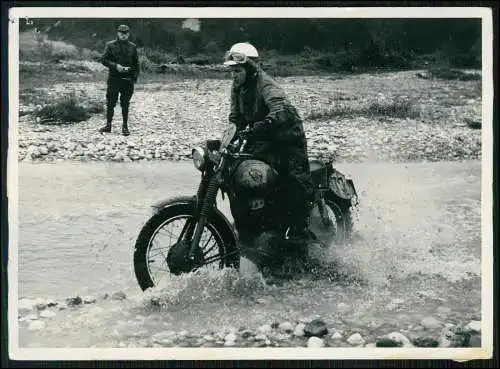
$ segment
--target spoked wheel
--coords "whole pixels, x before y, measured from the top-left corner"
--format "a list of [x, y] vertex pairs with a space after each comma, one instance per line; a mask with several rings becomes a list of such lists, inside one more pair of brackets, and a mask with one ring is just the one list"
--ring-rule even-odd
[[351, 209], [346, 204], [334, 202], [329, 198], [324, 199], [323, 215], [319, 206], [315, 205], [310, 215], [310, 230], [317, 236], [319, 241], [326, 247], [328, 247], [333, 244], [341, 243], [349, 239], [352, 233], [353, 223]]
[[219, 213], [213, 212], [203, 230], [199, 244], [199, 248], [195, 254], [194, 260], [188, 259], [189, 244], [181, 241], [183, 235], [193, 219], [192, 215], [195, 204], [193, 200], [178, 202], [164, 208], [152, 216], [144, 226], [141, 231], [136, 242], [134, 257], [134, 267], [137, 280], [143, 291], [156, 285], [165, 277], [170, 274], [176, 275], [193, 272], [201, 268], [208, 268], [221, 269], [225, 267], [239, 267], [239, 255], [234, 236], [228, 224]]

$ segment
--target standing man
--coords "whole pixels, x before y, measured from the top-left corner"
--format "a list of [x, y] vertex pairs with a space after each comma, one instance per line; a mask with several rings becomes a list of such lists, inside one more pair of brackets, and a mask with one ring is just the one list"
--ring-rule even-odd
[[123, 122], [122, 127], [122, 134], [126, 136], [130, 134], [128, 128], [128, 122], [129, 104], [134, 91], [134, 85], [137, 81], [139, 73], [139, 66], [137, 49], [136, 45], [128, 40], [129, 36], [129, 27], [126, 25], [121, 25], [117, 27], [117, 38], [107, 43], [101, 60], [102, 64], [109, 69], [107, 84], [106, 99], [106, 125], [98, 130], [102, 133], [107, 132], [111, 132], [111, 125], [114, 113], [114, 109], [118, 100], [118, 95], [120, 95], [120, 102]]

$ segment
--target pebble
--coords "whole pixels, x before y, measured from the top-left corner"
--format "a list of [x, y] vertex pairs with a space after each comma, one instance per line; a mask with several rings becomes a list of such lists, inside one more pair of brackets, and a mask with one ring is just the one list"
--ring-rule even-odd
[[285, 332], [292, 332], [295, 330], [290, 322], [284, 322], [279, 324], [278, 329]]
[[428, 317], [428, 318], [423, 319], [421, 323], [422, 326], [427, 329], [437, 329], [442, 327], [443, 325], [441, 322], [436, 319], [432, 317]]
[[325, 345], [324, 340], [318, 337], [313, 336], [309, 338], [307, 342], [307, 347], [310, 348], [317, 348], [324, 347]]
[[40, 298], [36, 300], [36, 309], [40, 311], [41, 310], [45, 309], [47, 306], [46, 301]]
[[303, 323], [299, 323], [295, 328], [293, 334], [296, 336], [304, 336], [305, 334], [304, 330], [305, 326], [305, 324]]
[[82, 299], [85, 304], [91, 304], [96, 302], [97, 301], [95, 297], [89, 296], [87, 296]]
[[81, 297], [77, 296], [75, 297], [71, 297], [67, 299], [66, 300], [67, 305], [70, 306], [76, 306], [82, 304], [82, 301]]
[[355, 333], [348, 338], [347, 341], [350, 345], [352, 345], [356, 346], [364, 344], [364, 340], [362, 336], [358, 333]]
[[234, 346], [237, 336], [233, 333], [231, 333], [227, 335], [226, 334], [224, 346]]
[[331, 339], [336, 340], [341, 340], [343, 337], [341, 333], [339, 332], [334, 332], [331, 337]]
[[270, 332], [271, 332], [272, 328], [270, 325], [263, 325], [259, 327], [258, 326], [257, 331], [261, 334], [266, 334]]
[[29, 325], [28, 330], [31, 331], [37, 331], [42, 329], [45, 328], [46, 325], [44, 321], [36, 320], [37, 321], [32, 321]]

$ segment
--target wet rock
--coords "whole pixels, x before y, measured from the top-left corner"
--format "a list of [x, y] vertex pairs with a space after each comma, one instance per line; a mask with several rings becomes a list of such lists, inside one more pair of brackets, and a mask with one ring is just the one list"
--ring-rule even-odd
[[376, 343], [376, 347], [402, 347], [402, 343], [399, 343], [393, 340], [386, 337], [384, 337], [379, 339], [378, 339]]
[[476, 321], [472, 320], [474, 321], [469, 322], [466, 327], [465, 327], [467, 331], [481, 333], [481, 325], [482, 325], [481, 321]]
[[224, 346], [234, 346], [235, 344], [236, 338], [237, 338], [235, 334], [233, 333], [231, 333], [227, 335], [226, 334]]
[[46, 301], [40, 298], [36, 300], [36, 309], [40, 311], [45, 309], [47, 306], [47, 305]]
[[30, 331], [37, 331], [45, 328], [46, 325], [44, 321], [37, 320], [30, 322], [28, 329]]
[[82, 300], [84, 304], [92, 304], [97, 302], [95, 301], [97, 301], [95, 297], [90, 296], [86, 296], [85, 298], [84, 296]]
[[120, 291], [118, 292], [116, 292], [111, 295], [111, 299], [116, 300], [122, 300], [126, 299], [126, 294], [124, 292]]
[[309, 323], [305, 325], [304, 330], [305, 336], [309, 337], [311, 336], [322, 337], [328, 333], [328, 330], [326, 325], [324, 321], [320, 319], [315, 319]]
[[332, 334], [331, 339], [336, 340], [341, 340], [343, 337], [341, 333], [337, 331]]
[[443, 325], [441, 322], [436, 319], [432, 317], [428, 317], [424, 319], [423, 319], [421, 323], [422, 326], [427, 329], [437, 329], [442, 327]]
[[387, 335], [387, 338], [395, 342], [399, 345], [405, 347], [411, 347], [413, 346], [411, 342], [406, 336], [399, 332], [392, 332]]
[[66, 304], [69, 306], [77, 306], [82, 304], [82, 298], [78, 296], [74, 297], [71, 297], [67, 299], [66, 300]]
[[45, 318], [51, 318], [57, 315], [56, 314], [56, 313], [50, 310], [44, 310], [40, 312], [40, 317]]
[[304, 336], [305, 334], [304, 330], [305, 326], [305, 324], [303, 323], [299, 323], [295, 328], [293, 334], [296, 336]]
[[240, 334], [243, 339], [247, 339], [253, 335], [253, 332], [251, 330], [245, 329], [247, 330], [243, 330]]
[[294, 330], [293, 325], [289, 322], [283, 322], [279, 324], [278, 328], [280, 331], [287, 332], [293, 332]]
[[481, 335], [476, 333], [472, 333], [474, 334], [471, 334], [467, 347], [481, 347]]
[[414, 339], [413, 338], [412, 342], [414, 346], [419, 347], [437, 347], [439, 346], [439, 342], [436, 338], [432, 337], [418, 337]]
[[355, 333], [348, 338], [347, 341], [350, 345], [357, 346], [361, 345], [365, 343], [363, 338], [359, 333]]
[[309, 338], [307, 342], [307, 347], [310, 348], [317, 348], [324, 347], [325, 345], [324, 340], [318, 337], [314, 336], [313, 336]]

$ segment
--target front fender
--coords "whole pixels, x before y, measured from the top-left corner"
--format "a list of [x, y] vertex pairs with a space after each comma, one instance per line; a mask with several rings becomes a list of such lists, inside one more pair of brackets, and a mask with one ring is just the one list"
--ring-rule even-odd
[[177, 196], [179, 197], [175, 197], [158, 201], [152, 204], [151, 207], [153, 208], [153, 212], [156, 213], [160, 211], [160, 210], [169, 206], [180, 203], [184, 203], [186, 204], [191, 203], [196, 204], [196, 196]]
[[[192, 204], [193, 210], [196, 208], [197, 198], [196, 196], [178, 196], [172, 198], [161, 200], [154, 203], [151, 207], [153, 208], [153, 212], [156, 213], [165, 208], [171, 206], [181, 203], [186, 204]], [[231, 233], [233, 240], [236, 245], [237, 236], [233, 226], [227, 217], [215, 206], [212, 209], [211, 216], [217, 217], [219, 220], [223, 221], [227, 231]]]

